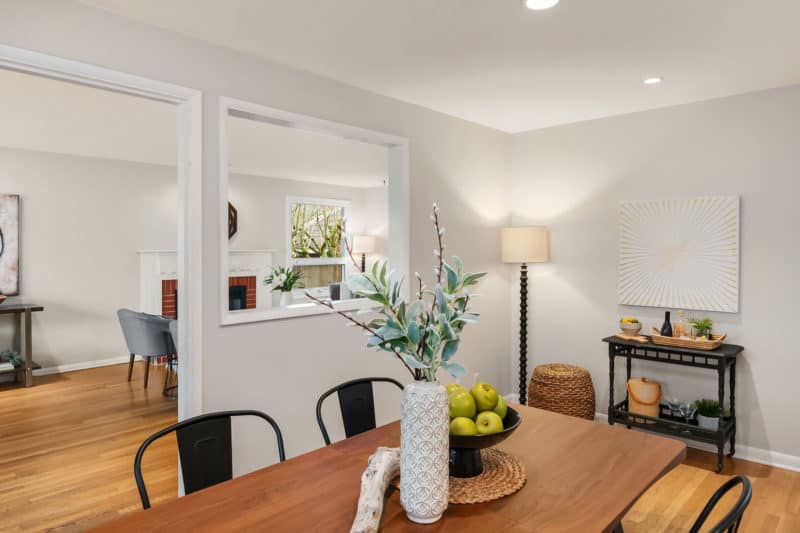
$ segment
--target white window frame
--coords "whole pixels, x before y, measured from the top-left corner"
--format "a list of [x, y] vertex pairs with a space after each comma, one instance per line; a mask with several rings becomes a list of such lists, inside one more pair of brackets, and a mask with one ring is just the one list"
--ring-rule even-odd
[[[340, 257], [336, 258], [292, 258], [292, 222], [291, 209], [293, 204], [301, 204], [337, 207], [343, 209], [345, 221], [350, 219], [352, 202], [347, 200], [330, 199], [317, 197], [287, 196], [285, 208], [285, 265], [287, 269], [296, 266], [310, 266], [343, 265], [343, 282], [350, 272], [344, 241]], [[295, 292], [295, 299], [305, 300], [304, 291]], [[343, 238], [350, 238], [350, 233], [344, 229]]]
[[[218, 128], [220, 145], [218, 194], [219, 280], [219, 302], [220, 324], [224, 326], [237, 324], [331, 314], [333, 310], [311, 302], [302, 302], [283, 308], [277, 307], [243, 311], [229, 311], [228, 306], [228, 289], [229, 253], [227, 208], [229, 172], [227, 119], [230, 115], [308, 131], [327, 134], [354, 141], [383, 146], [388, 149], [388, 259], [398, 279], [409, 279], [410, 265], [410, 208], [409, 143], [408, 139], [394, 135], [334, 122], [227, 97], [220, 97], [219, 102]], [[334, 311], [352, 311], [374, 308], [375, 304], [366, 298], [333, 301]], [[408, 297], [410, 289], [407, 283], [403, 289], [403, 296]]]

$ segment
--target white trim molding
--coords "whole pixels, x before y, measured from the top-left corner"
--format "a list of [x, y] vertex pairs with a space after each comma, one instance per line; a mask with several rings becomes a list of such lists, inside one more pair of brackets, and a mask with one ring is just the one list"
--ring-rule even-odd
[[177, 212], [178, 218], [177, 268], [178, 283], [181, 288], [178, 313], [180, 323], [178, 345], [178, 350], [181, 355], [179, 363], [178, 416], [183, 419], [203, 412], [204, 402], [203, 395], [203, 270], [202, 167], [202, 93], [198, 90], [41, 53], [0, 44], [0, 68], [67, 81], [79, 84], [170, 103], [177, 106], [178, 122], [177, 126], [178, 148], [177, 158], [179, 195]]
[[[408, 139], [384, 133], [333, 122], [227, 97], [219, 97], [219, 181], [218, 185], [219, 203], [219, 259], [220, 264], [219, 287], [220, 302], [219, 307], [220, 325], [228, 325], [327, 314], [332, 310], [313, 303], [298, 303], [285, 308], [259, 309], [242, 312], [231, 312], [228, 308], [228, 286], [227, 282], [228, 264], [228, 186], [230, 170], [227, 130], [227, 118], [231, 116], [292, 128], [335, 136], [344, 139], [381, 146], [388, 148], [388, 214], [389, 224], [388, 257], [398, 279], [409, 279], [410, 265], [409, 218], [410, 208], [409, 163], [409, 143]], [[352, 299], [333, 302], [337, 311], [356, 311], [376, 305], [363, 299]], [[406, 297], [410, 292], [406, 283], [404, 289]]]
[[[128, 364], [130, 359], [130, 355], [122, 356], [98, 360], [58, 365], [47, 367], [32, 371], [34, 376], [43, 376], [83, 370], [116, 365]], [[136, 356], [135, 361], [141, 361], [140, 357]]]

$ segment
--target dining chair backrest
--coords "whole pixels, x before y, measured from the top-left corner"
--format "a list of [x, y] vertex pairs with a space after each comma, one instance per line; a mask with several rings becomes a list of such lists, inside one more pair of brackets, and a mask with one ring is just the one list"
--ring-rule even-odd
[[378, 377], [372, 377], [352, 380], [338, 385], [330, 389], [321, 395], [316, 406], [316, 416], [325, 444], [329, 445], [331, 441], [322, 417], [322, 410], [323, 402], [335, 392], [338, 396], [345, 433], [347, 438], [375, 428], [376, 424], [373, 387], [373, 383], [380, 382], [391, 383], [401, 390], [404, 386], [392, 378]]
[[232, 479], [232, 452], [231, 421], [232, 417], [251, 416], [261, 418], [271, 426], [276, 435], [279, 459], [282, 463], [285, 459], [283, 438], [279, 426], [268, 414], [254, 410], [236, 410], [210, 413], [187, 419], [160, 430], [146, 439], [137, 452], [134, 463], [134, 475], [144, 510], [150, 508], [150, 502], [142, 474], [141, 467], [142, 459], [147, 448], [156, 440], [173, 432], [176, 434], [182, 474], [186, 495], [224, 481]]
[[139, 312], [128, 309], [120, 309], [117, 313], [129, 353], [141, 356], [160, 356], [174, 354], [176, 351], [168, 325], [174, 320], [166, 317]]
[[712, 496], [692, 527], [689, 533], [698, 533], [713, 510], [724, 495], [738, 485], [742, 486], [740, 496], [732, 508], [718, 523], [708, 530], [709, 533], [734, 533], [738, 532], [745, 511], [752, 497], [752, 489], [751, 484], [748, 478], [744, 476], [737, 476], [730, 479], [721, 486]]

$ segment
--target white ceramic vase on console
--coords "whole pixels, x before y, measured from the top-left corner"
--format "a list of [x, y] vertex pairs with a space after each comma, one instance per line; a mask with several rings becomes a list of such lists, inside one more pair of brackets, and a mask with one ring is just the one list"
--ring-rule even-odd
[[416, 381], [405, 386], [401, 406], [401, 454], [400, 459], [401, 479], [400, 496], [401, 504], [411, 521], [424, 524], [438, 521], [448, 506], [449, 494], [449, 430], [448, 397], [445, 389], [436, 382]]

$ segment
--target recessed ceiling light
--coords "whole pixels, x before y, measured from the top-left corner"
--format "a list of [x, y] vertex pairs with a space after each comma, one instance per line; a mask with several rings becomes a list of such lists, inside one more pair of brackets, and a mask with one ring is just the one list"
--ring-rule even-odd
[[646, 85], [654, 85], [659, 84], [663, 81], [663, 77], [651, 77], [643, 79], [643, 83]]
[[534, 10], [545, 10], [553, 7], [558, 4], [559, 0], [523, 0], [524, 5], [529, 9]]

